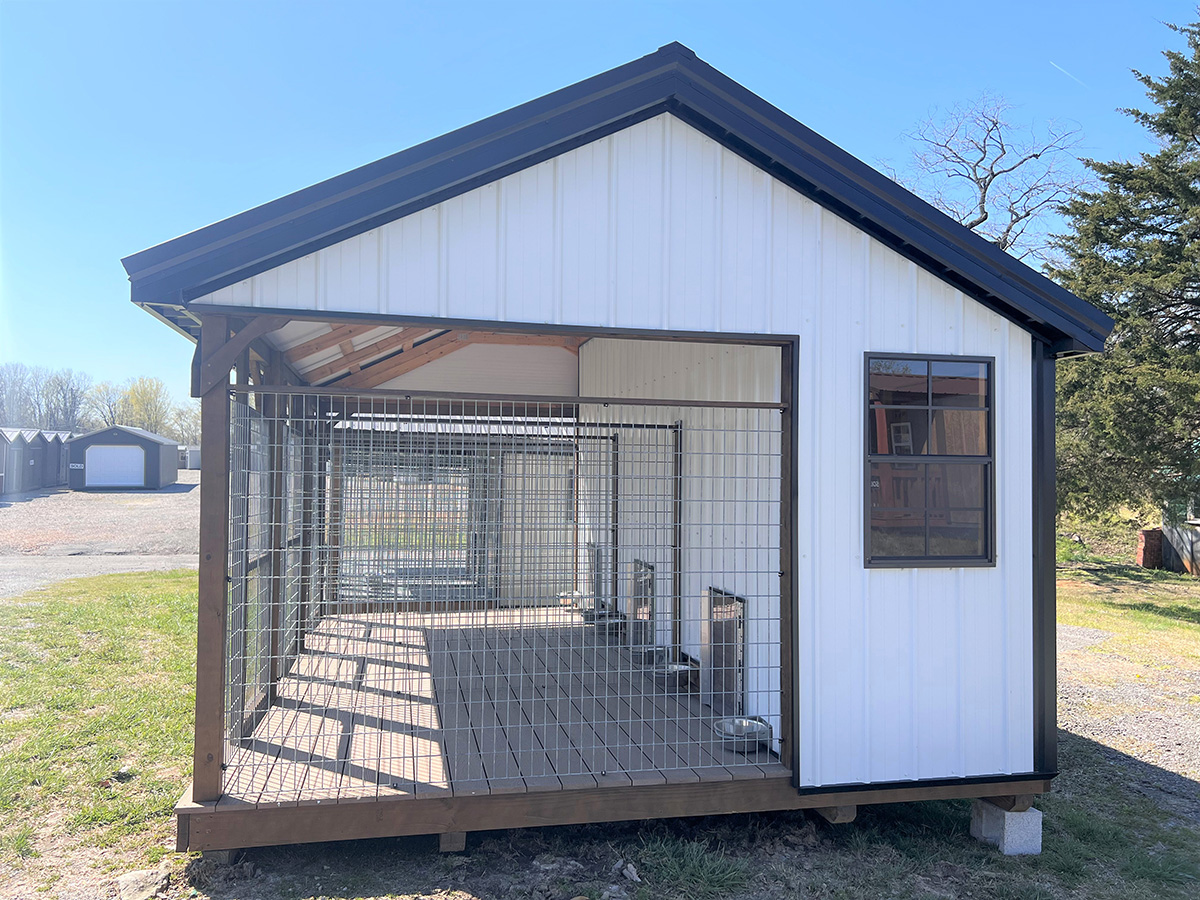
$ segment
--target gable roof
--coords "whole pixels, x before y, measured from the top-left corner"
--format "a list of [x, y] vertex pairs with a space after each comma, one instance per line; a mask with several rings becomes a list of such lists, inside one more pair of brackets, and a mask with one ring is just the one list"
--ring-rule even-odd
[[674, 42], [649, 55], [524, 104], [123, 259], [131, 284], [132, 300], [194, 339], [198, 333], [197, 319], [186, 311], [189, 301], [410, 214], [664, 112], [670, 112], [791, 187], [842, 216], [897, 251], [1053, 345], [1057, 354], [1099, 350], [1113, 325], [1111, 318], [944, 214], [704, 62], [685, 46]]
[[146, 439], [159, 444], [174, 446], [178, 446], [178, 441], [148, 431], [137, 427], [120, 425], [112, 425], [103, 427], [81, 435], [71, 438], [66, 442], [71, 443], [89, 438], [113, 430], [117, 430]]

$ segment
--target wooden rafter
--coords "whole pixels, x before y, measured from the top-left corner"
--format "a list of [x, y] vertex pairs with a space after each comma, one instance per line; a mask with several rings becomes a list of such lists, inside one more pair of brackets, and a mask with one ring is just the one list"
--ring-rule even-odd
[[380, 327], [378, 324], [343, 324], [331, 326], [331, 330], [293, 347], [284, 352], [285, 357], [293, 363], [323, 351], [329, 350], [343, 343]]
[[304, 372], [304, 376], [309, 383], [318, 384], [332, 377], [347, 372], [356, 372], [374, 360], [410, 346], [415, 338], [421, 332], [407, 329], [383, 338], [359, 349], [348, 352], [343, 348], [343, 356], [329, 363]]
[[[471, 344], [493, 344], [523, 346], [545, 346], [560, 347], [576, 352], [584, 339], [573, 336], [512, 334], [499, 332], [455, 332], [449, 331], [415, 346], [407, 346], [398, 354], [382, 359], [371, 365], [364, 365], [360, 370], [338, 381], [339, 387], [373, 388]], [[331, 370], [329, 374], [348, 369], [343, 359], [322, 368]], [[316, 372], [308, 374], [313, 381]]]
[[470, 332], [469, 343], [529, 346], [541, 346], [560, 347], [576, 352], [586, 338], [573, 336], [517, 334], [498, 332]]
[[418, 345], [363, 368], [338, 382], [339, 387], [373, 388], [420, 366], [467, 346], [466, 333], [447, 331]]

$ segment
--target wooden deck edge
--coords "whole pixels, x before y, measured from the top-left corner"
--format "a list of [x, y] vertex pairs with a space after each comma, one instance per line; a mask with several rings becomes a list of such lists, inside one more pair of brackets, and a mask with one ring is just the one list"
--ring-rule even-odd
[[907, 786], [801, 795], [786, 777], [756, 780], [588, 789], [498, 795], [383, 799], [372, 803], [328, 804], [270, 808], [238, 807], [218, 808], [216, 804], [191, 802], [189, 788], [177, 807], [179, 849], [202, 851], [315, 842], [676, 817], [787, 810], [836, 806], [852, 798], [855, 805], [1044, 793], [1050, 789], [1049, 779]]

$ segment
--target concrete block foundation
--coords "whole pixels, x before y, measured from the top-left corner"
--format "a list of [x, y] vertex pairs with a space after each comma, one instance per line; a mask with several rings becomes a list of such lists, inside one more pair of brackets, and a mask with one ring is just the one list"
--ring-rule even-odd
[[974, 800], [972, 807], [970, 834], [982, 842], [997, 846], [1004, 855], [1036, 855], [1041, 853], [1043, 816], [1042, 812], [1032, 808], [1019, 812], [1006, 811], [985, 800]]

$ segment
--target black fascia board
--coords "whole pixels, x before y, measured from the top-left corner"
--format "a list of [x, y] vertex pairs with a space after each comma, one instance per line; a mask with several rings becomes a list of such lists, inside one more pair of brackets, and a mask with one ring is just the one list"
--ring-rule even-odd
[[681, 44], [669, 44], [653, 54], [124, 259], [135, 303], [160, 308], [178, 305], [395, 220], [669, 110], [725, 146], [1045, 340], [1086, 350], [1100, 350], [1113, 322], [1106, 315], [958, 223], [707, 64]]

